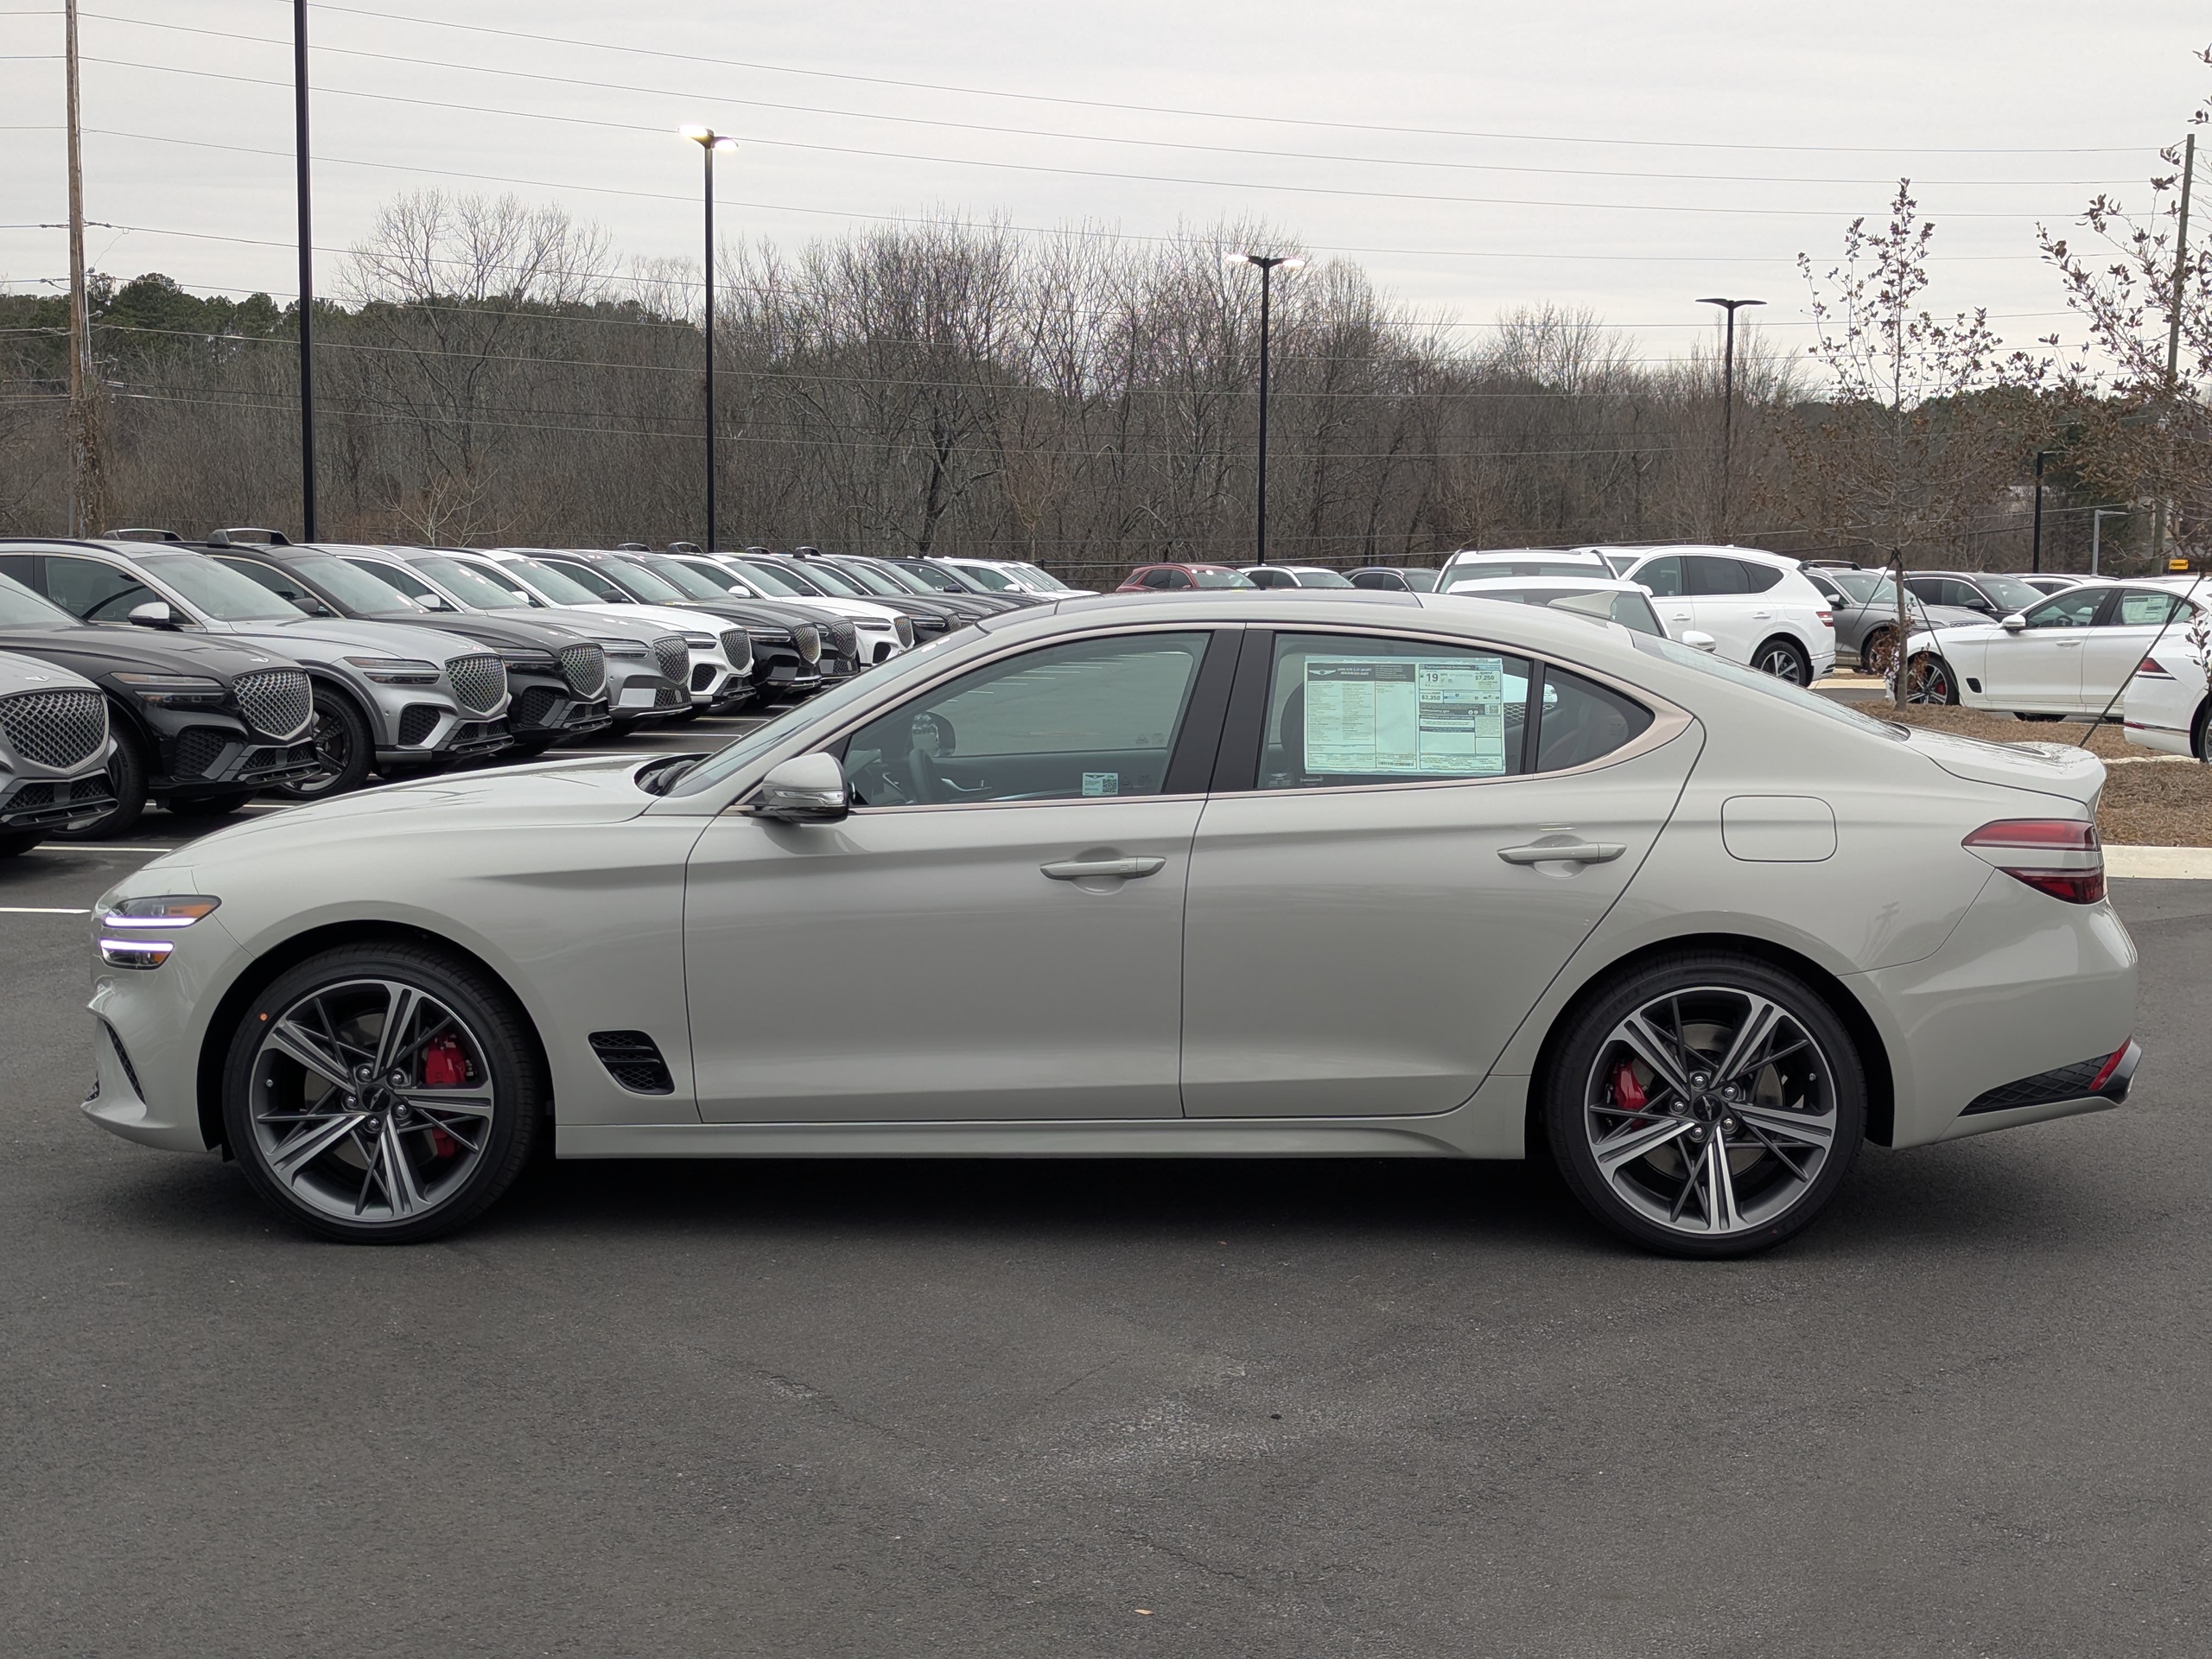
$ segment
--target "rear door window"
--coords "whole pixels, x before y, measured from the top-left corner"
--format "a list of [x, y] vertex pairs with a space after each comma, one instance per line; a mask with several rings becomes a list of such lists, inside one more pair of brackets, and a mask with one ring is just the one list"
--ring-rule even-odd
[[1687, 594], [1696, 597], [1736, 595], [1752, 591], [1746, 576], [1745, 567], [1738, 560], [1713, 556], [1690, 555], [1682, 558]]
[[2155, 589], [2123, 589], [2119, 595], [2116, 611], [2107, 618], [2107, 625], [2125, 626], [2162, 626], [2186, 607], [2178, 595]]

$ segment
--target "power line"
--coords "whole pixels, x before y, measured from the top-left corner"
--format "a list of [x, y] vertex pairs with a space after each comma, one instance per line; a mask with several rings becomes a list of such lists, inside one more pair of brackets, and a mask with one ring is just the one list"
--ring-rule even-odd
[[[1792, 217], [1834, 219], [1840, 210], [1656, 203], [1572, 201], [1194, 178], [1032, 162], [938, 156], [793, 141], [758, 135], [735, 134], [742, 144], [886, 161], [1249, 192], [1380, 200], [1538, 208], [1585, 212], [1621, 212], [1760, 218]], [[659, 127], [324, 86], [317, 88], [318, 97], [337, 96], [427, 108], [664, 136]], [[81, 60], [152, 73], [287, 89], [290, 81], [86, 54]], [[1944, 218], [2012, 219], [2035, 218], [2030, 211], [1947, 210]]]
[[[1338, 155], [1018, 127], [747, 99], [742, 107], [1034, 138], [1297, 161], [1386, 167], [1414, 167], [1476, 172], [1646, 180], [1799, 185], [1891, 186], [1894, 178], [1813, 178], [1783, 175], [1668, 172], [1531, 166], [1520, 164]], [[606, 92], [673, 98], [709, 105], [728, 102], [726, 95], [587, 78], [328, 45], [317, 45], [317, 53]], [[2018, 180], [1920, 180], [1919, 188], [2104, 188], [2126, 181], [2107, 179]], [[98, 13], [83, 16], [132, 26], [280, 47], [289, 43], [276, 38]]]
[[1135, 104], [854, 74], [514, 30], [381, 10], [318, 2], [318, 11], [578, 48], [593, 52], [621, 54], [855, 83], [1122, 111], [1332, 130], [1502, 141], [1643, 148], [1740, 150], [1788, 153], [1891, 155], [2050, 155], [2139, 154], [2137, 146], [2063, 147], [1827, 146], [1594, 137], [1587, 135], [1535, 134], [1402, 126]]

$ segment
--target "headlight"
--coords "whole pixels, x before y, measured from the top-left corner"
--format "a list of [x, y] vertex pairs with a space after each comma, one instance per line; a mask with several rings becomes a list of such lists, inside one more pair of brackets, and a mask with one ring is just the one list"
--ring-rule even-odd
[[202, 677], [149, 673], [124, 672], [114, 675], [115, 682], [149, 702], [162, 706], [200, 707], [219, 706], [225, 700], [225, 689], [219, 681]]
[[142, 969], [157, 969], [173, 951], [175, 942], [163, 934], [190, 926], [215, 910], [220, 900], [207, 895], [170, 895], [128, 899], [103, 912], [99, 949], [104, 963], [112, 967]]
[[376, 683], [391, 685], [435, 685], [440, 678], [436, 664], [423, 661], [387, 658], [347, 656], [343, 660]]

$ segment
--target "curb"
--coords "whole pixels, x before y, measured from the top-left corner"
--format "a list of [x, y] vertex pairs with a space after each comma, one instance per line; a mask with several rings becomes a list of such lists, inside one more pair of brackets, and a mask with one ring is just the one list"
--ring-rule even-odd
[[2120, 879], [2212, 880], [2212, 848], [2107, 845], [2104, 849], [2107, 876]]

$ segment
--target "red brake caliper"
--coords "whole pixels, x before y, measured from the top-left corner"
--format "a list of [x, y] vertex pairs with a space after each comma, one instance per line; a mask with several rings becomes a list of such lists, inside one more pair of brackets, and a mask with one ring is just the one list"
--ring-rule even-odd
[[1643, 1087], [1639, 1084], [1629, 1063], [1624, 1060], [1618, 1064], [1612, 1082], [1617, 1103], [1624, 1109], [1641, 1113], [1647, 1104], [1648, 1097]]
[[[460, 1087], [467, 1082], [467, 1062], [456, 1037], [449, 1033], [435, 1039], [425, 1049], [423, 1062], [423, 1085], [426, 1088]], [[458, 1153], [459, 1145], [442, 1127], [433, 1127], [429, 1131], [434, 1157], [447, 1158]]]

